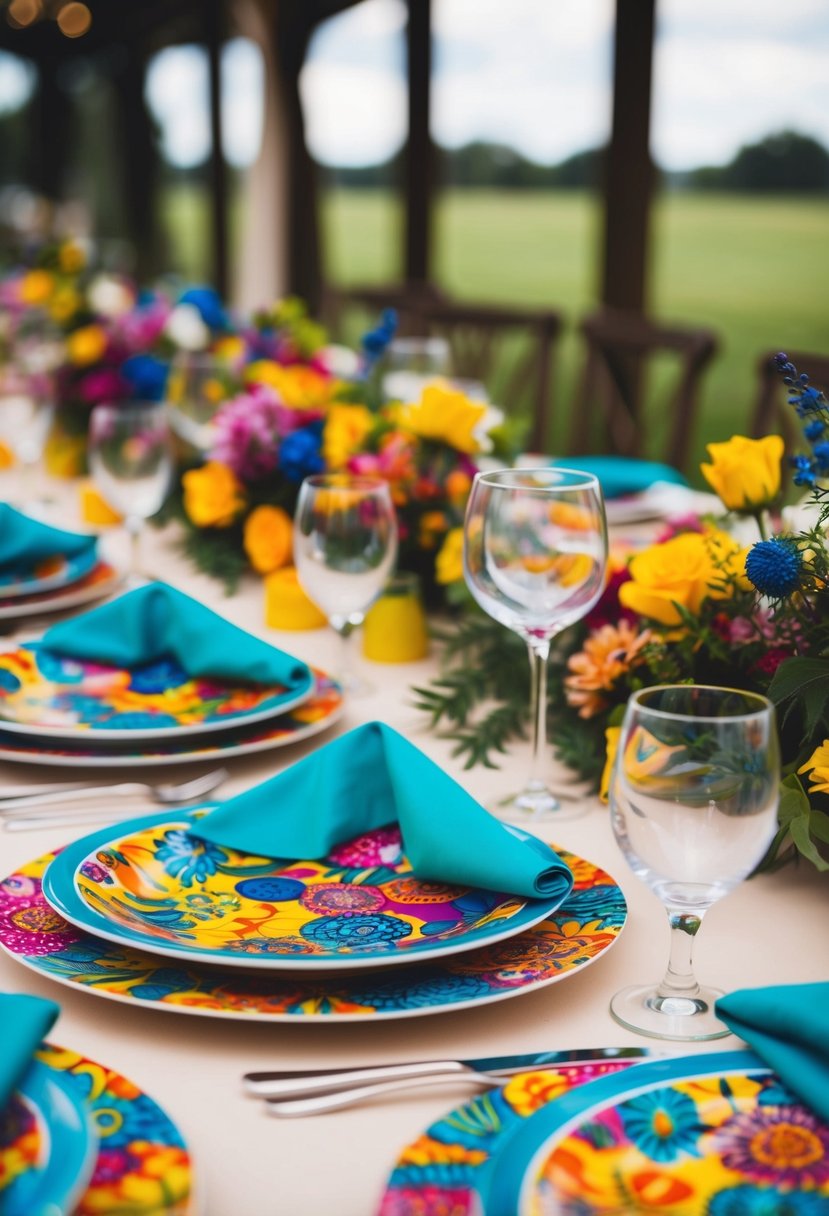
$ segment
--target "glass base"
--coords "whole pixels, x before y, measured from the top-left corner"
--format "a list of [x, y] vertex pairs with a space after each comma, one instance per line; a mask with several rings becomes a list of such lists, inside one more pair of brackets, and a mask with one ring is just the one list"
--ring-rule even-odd
[[518, 794], [508, 796], [496, 803], [488, 804], [488, 809], [498, 818], [522, 826], [531, 828], [537, 824], [555, 824], [579, 818], [586, 814], [589, 809], [589, 803], [586, 798], [577, 795], [555, 793], [541, 783], [530, 785]]
[[376, 685], [351, 671], [334, 673], [334, 678], [341, 686], [345, 695], [350, 698], [357, 699], [368, 697], [376, 692]]
[[699, 987], [693, 997], [675, 996], [662, 998], [654, 985], [628, 987], [619, 991], [610, 1001], [610, 1013], [619, 1024], [637, 1033], [656, 1038], [681, 1041], [701, 1041], [723, 1037], [732, 1032], [714, 1015], [714, 1003], [725, 993], [716, 989]]

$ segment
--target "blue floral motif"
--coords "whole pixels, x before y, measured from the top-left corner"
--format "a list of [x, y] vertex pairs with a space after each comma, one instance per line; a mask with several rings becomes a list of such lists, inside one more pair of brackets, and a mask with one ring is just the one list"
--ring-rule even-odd
[[178, 878], [184, 887], [191, 887], [193, 882], [204, 883], [208, 877], [216, 873], [218, 868], [227, 858], [226, 851], [207, 841], [202, 840], [183, 829], [173, 829], [164, 833], [163, 838], [153, 842], [157, 849], [156, 858], [163, 863], [166, 873]]
[[373, 988], [369, 987], [351, 993], [349, 999], [380, 1011], [388, 1011], [413, 1008], [428, 1008], [438, 1003], [442, 1005], [463, 1002], [485, 996], [491, 991], [490, 985], [483, 978], [462, 975], [454, 976], [445, 973], [419, 982], [414, 977], [407, 983], [400, 979]]
[[561, 907], [554, 914], [555, 919], [577, 920], [584, 924], [599, 920], [602, 928], [623, 926], [626, 920], [627, 910], [624, 898], [618, 887], [609, 885], [597, 885], [586, 889], [572, 892]]
[[8, 670], [0, 668], [0, 691], [11, 693], [17, 691], [21, 685], [21, 681], [15, 674]]
[[53, 699], [56, 710], [70, 714], [82, 725], [108, 726], [108, 719], [112, 708], [98, 698], [69, 692], [57, 696]]
[[300, 928], [301, 935], [315, 944], [356, 951], [369, 949], [380, 943], [392, 943], [410, 936], [413, 930], [410, 924], [383, 913], [359, 915], [327, 916], [308, 922]]
[[683, 1153], [699, 1157], [697, 1140], [702, 1130], [696, 1105], [690, 1097], [673, 1089], [665, 1088], [646, 1093], [621, 1105], [619, 1111], [627, 1134], [642, 1152], [653, 1160], [662, 1163], [676, 1160]]
[[243, 880], [236, 884], [235, 890], [246, 899], [264, 902], [276, 902], [295, 901], [301, 896], [305, 889], [305, 884], [297, 879], [278, 877], [257, 877]]
[[189, 680], [189, 676], [175, 660], [167, 658], [163, 658], [142, 666], [134, 670], [131, 677], [129, 687], [142, 694], [156, 694], [165, 692], [169, 689], [178, 687]]
[[826, 1216], [829, 1209], [829, 1200], [812, 1192], [801, 1191], [797, 1192], [782, 1191], [772, 1187], [745, 1184], [723, 1190], [713, 1197], [708, 1207], [706, 1216]]
[[92, 1098], [90, 1104], [90, 1114], [102, 1144], [107, 1148], [123, 1147], [134, 1141], [147, 1141], [155, 1143], [164, 1143], [184, 1147], [184, 1143], [176, 1127], [152, 1099], [143, 1093], [131, 1098], [120, 1098], [106, 1090], [97, 1098]]

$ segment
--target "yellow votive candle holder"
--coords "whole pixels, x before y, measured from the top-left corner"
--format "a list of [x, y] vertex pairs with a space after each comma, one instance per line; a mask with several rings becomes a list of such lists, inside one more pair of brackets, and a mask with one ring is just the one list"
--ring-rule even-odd
[[79, 487], [80, 505], [82, 519], [86, 522], [94, 525], [103, 526], [117, 525], [123, 522], [123, 516], [114, 509], [103, 497], [91, 481], [83, 481]]
[[416, 661], [426, 656], [429, 648], [428, 630], [417, 575], [403, 572], [392, 577], [382, 595], [372, 606], [366, 615], [363, 628], [363, 654], [372, 661], [384, 663], [398, 663]]
[[284, 567], [272, 573], [264, 578], [265, 594], [265, 622], [269, 628], [292, 631], [309, 630], [321, 628], [327, 624], [327, 619], [320, 609], [309, 598], [299, 583], [295, 567]]

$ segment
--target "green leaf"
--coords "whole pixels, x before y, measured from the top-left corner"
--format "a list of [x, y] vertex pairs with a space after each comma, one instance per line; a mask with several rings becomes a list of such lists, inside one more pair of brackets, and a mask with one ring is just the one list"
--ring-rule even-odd
[[800, 853], [820, 871], [829, 871], [829, 862], [820, 855], [812, 838], [813, 833], [823, 840], [822, 833], [826, 828], [824, 813], [813, 809], [797, 775], [792, 773], [781, 782], [781, 792], [778, 816], [781, 824], [786, 826], [793, 842]]
[[829, 694], [829, 661], [820, 659], [795, 657], [784, 661], [777, 669], [768, 690], [768, 697], [783, 710], [784, 724], [795, 708], [800, 706], [804, 719], [804, 727], [807, 734], [811, 735], [825, 718]]

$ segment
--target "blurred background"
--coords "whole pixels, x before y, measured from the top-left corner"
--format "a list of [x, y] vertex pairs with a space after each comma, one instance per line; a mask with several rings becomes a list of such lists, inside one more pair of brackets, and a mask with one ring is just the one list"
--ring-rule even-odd
[[38, 235], [75, 235], [93, 244], [103, 265], [150, 283], [160, 275], [213, 284], [241, 309], [297, 292], [350, 340], [362, 322], [348, 311], [366, 288], [424, 292], [434, 299], [556, 313], [561, 324], [549, 393], [548, 451], [566, 450], [585, 342], [578, 323], [600, 306], [716, 335], [717, 352], [702, 381], [690, 449], [749, 427], [758, 394], [758, 359], [780, 347], [829, 355], [829, 313], [824, 300], [829, 269], [829, 7], [821, 0], [542, 0], [129, 0], [9, 0], [0, 9], [0, 217], [5, 262]]

